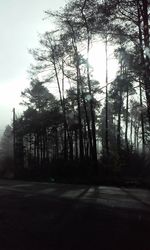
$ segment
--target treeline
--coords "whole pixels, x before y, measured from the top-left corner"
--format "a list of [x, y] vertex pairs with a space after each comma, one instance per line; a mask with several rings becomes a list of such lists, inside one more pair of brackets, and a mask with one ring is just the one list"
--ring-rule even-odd
[[[142, 175], [149, 163], [145, 160], [149, 151], [150, 129], [150, 61], [149, 30], [149, 14], [150, 8], [148, 0], [78, 0], [68, 2], [64, 8], [59, 11], [53, 12], [49, 10], [45, 12], [47, 18], [56, 25], [54, 30], [41, 35], [39, 48], [30, 50], [35, 60], [35, 64], [31, 66], [30, 74], [31, 78], [30, 87], [22, 92], [23, 103], [27, 108], [20, 118], [15, 117], [13, 125], [14, 139], [14, 155], [16, 172], [28, 171], [31, 177], [36, 173], [54, 176], [78, 176], [79, 172], [83, 176], [97, 176], [104, 171], [117, 174]], [[89, 62], [89, 55], [92, 43], [99, 40], [100, 37], [105, 45], [106, 82], [104, 86], [92, 78], [92, 69]], [[108, 80], [109, 71], [108, 66], [108, 48], [109, 44], [115, 46], [114, 56], [118, 59], [119, 68], [115, 79], [111, 84]], [[52, 82], [57, 86], [57, 99], [50, 91]], [[98, 64], [100, 54], [95, 59]], [[101, 68], [98, 69], [101, 75]]]

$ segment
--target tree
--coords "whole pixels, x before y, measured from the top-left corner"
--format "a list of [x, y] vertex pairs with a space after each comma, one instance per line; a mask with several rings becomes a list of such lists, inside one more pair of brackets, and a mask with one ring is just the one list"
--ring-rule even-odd
[[6, 157], [13, 158], [13, 136], [12, 127], [9, 125], [7, 125], [4, 132], [2, 137], [1, 140], [1, 147], [2, 149], [1, 154], [2, 152], [2, 157]]
[[43, 86], [43, 83], [36, 79], [33, 79], [30, 84], [30, 88], [25, 89], [21, 94], [21, 95], [23, 99], [22, 105], [32, 108], [40, 112], [41, 112], [45, 110], [53, 109], [54, 105], [55, 105], [56, 101], [55, 97], [50, 93], [49, 92], [47, 88]]
[[[105, 13], [107, 18], [107, 29], [110, 36], [115, 43], [121, 44], [126, 47], [128, 51], [132, 50], [137, 52], [136, 56], [133, 59], [136, 64], [140, 66], [137, 72], [138, 76], [142, 76], [143, 85], [145, 89], [145, 93], [147, 102], [148, 117], [150, 117], [150, 109], [149, 105], [150, 101], [149, 88], [149, 74], [150, 76], [149, 67], [149, 27], [149, 4], [147, 0], [130, 1], [124, 0], [119, 1], [115, 0], [111, 1], [109, 0], [99, 5], [99, 11], [101, 14]], [[100, 18], [97, 23], [101, 21]], [[139, 59], [137, 62], [137, 55]]]
[[1, 151], [0, 152], [0, 172], [1, 176], [9, 178], [12, 178], [14, 176], [14, 172], [13, 155], [13, 131], [11, 126], [9, 125], [7, 125], [1, 139], [0, 146]]

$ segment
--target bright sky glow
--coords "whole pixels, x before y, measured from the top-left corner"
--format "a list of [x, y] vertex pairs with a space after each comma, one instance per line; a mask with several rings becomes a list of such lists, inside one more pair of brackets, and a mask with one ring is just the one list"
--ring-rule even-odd
[[[90, 51], [89, 60], [93, 68], [93, 75], [94, 79], [99, 81], [101, 86], [105, 85], [106, 73], [106, 59], [105, 48], [105, 44], [101, 42], [98, 42], [94, 44]], [[118, 64], [116, 59], [114, 58], [113, 53], [113, 48], [112, 46], [108, 44], [108, 82], [111, 82], [114, 78], [118, 69]]]

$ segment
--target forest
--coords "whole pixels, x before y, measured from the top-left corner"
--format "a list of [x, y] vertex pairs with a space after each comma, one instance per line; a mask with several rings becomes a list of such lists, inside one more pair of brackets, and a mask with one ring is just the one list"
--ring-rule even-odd
[[[22, 91], [22, 104], [25, 108], [21, 116], [17, 116], [14, 108], [13, 113], [13, 123], [7, 126], [1, 141], [1, 176], [10, 171], [14, 173], [15, 178], [20, 178], [77, 183], [111, 184], [118, 185], [137, 185], [150, 186], [150, 62], [150, 5], [148, 0], [71, 0], [64, 7], [57, 11], [45, 10], [45, 17], [54, 28], [39, 36], [39, 48], [30, 49], [29, 53], [33, 56], [34, 62], [30, 67], [29, 73], [30, 79], [30, 86]], [[105, 58], [104, 63], [106, 67], [105, 78], [105, 84], [94, 79], [89, 59], [89, 54], [93, 44], [101, 40], [105, 48]], [[109, 45], [114, 46], [114, 56], [119, 64], [115, 79], [109, 83], [108, 50]], [[97, 54], [95, 59], [98, 65], [101, 55]], [[56, 96], [51, 90], [53, 84], [56, 89]], [[99, 66], [99, 75], [104, 74]]]

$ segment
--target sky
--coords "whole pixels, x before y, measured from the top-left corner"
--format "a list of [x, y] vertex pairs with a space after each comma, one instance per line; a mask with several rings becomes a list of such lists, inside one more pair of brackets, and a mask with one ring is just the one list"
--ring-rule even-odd
[[47, 20], [42, 20], [45, 16], [44, 11], [49, 9], [54, 10], [61, 8], [65, 4], [65, 0], [5, 0], [0, 2], [0, 127], [1, 133], [5, 126], [11, 123], [12, 115], [12, 110], [15, 106], [17, 111], [21, 110], [18, 104], [21, 100], [20, 98], [20, 94], [22, 90], [29, 85], [29, 77], [27, 71], [29, 68], [30, 63], [32, 63], [32, 56], [28, 53], [28, 49], [38, 47], [38, 33], [43, 33], [51, 28], [50, 22]]
[[[21, 113], [22, 107], [18, 105], [21, 101], [20, 93], [28, 86], [30, 81], [28, 71], [31, 63], [33, 62], [32, 56], [29, 54], [28, 49], [38, 47], [38, 33], [44, 33], [52, 28], [51, 22], [47, 20], [43, 20], [45, 16], [44, 11], [49, 9], [52, 10], [56, 10], [64, 6], [66, 2], [65, 0], [5, 0], [0, 2], [0, 32], [1, 36], [0, 41], [0, 135], [4, 130], [4, 129], [7, 124], [11, 124], [12, 120], [12, 109], [15, 108], [17, 113]], [[104, 45], [97, 45], [93, 47], [91, 52], [90, 61], [94, 66], [94, 73], [97, 80], [101, 77], [100, 79], [103, 83], [105, 76], [104, 72], [105, 70], [104, 63], [100, 62], [99, 58], [103, 59], [105, 55]], [[111, 63], [111, 71], [110, 79], [116, 71], [116, 65], [113, 63]], [[101, 67], [101, 76], [99, 73]]]

